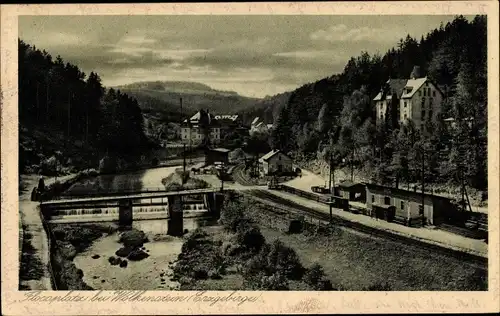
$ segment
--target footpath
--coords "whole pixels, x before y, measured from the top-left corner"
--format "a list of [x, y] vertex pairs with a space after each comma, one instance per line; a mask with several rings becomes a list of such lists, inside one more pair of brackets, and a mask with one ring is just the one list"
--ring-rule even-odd
[[[22, 286], [31, 290], [52, 290], [51, 277], [47, 267], [50, 259], [48, 239], [39, 214], [38, 206], [38, 202], [31, 201], [31, 193], [34, 187], [38, 185], [39, 176], [35, 175], [20, 175], [24, 187], [19, 196], [19, 205], [20, 225], [19, 234], [20, 242], [19, 257], [21, 258], [22, 247], [23, 243], [23, 232], [22, 225], [26, 226], [26, 232], [30, 234], [31, 238], [30, 242], [32, 247], [33, 256], [41, 262], [43, 272], [40, 279], [26, 280], [20, 281]], [[77, 175], [72, 174], [57, 178], [61, 182], [66, 181]], [[49, 185], [55, 182], [55, 178], [44, 178], [45, 185]]]

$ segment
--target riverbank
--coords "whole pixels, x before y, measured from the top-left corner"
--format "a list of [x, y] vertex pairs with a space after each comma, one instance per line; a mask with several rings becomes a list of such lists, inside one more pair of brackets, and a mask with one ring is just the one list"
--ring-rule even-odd
[[[20, 175], [19, 210], [19, 222], [20, 226], [19, 233], [19, 244], [21, 248], [19, 250], [20, 273], [19, 278], [19, 288], [23, 290], [52, 290], [50, 272], [48, 271], [49, 259], [50, 257], [48, 239], [41, 220], [38, 208], [39, 203], [35, 201], [31, 201], [31, 192], [38, 184], [38, 175]], [[72, 174], [57, 178], [58, 181], [63, 182], [70, 180], [77, 175]], [[45, 185], [52, 185], [56, 182], [56, 178], [46, 178]], [[38, 271], [35, 273], [29, 273], [29, 271]]]
[[[184, 237], [175, 237], [167, 235], [168, 227], [168, 220], [146, 220], [144, 221], [134, 221], [132, 229], [144, 232], [147, 239], [141, 248], [148, 256], [138, 261], [123, 257], [121, 261], [127, 261], [126, 266], [122, 266], [118, 263], [111, 264], [110, 260], [117, 260], [119, 256], [117, 251], [125, 246], [120, 241], [121, 233], [116, 232], [97, 239], [85, 250], [77, 254], [73, 260], [75, 266], [83, 271], [83, 281], [91, 287], [97, 290], [177, 290], [180, 284], [171, 278], [173, 274], [172, 269], [168, 264], [175, 261], [182, 248]], [[210, 221], [204, 218], [185, 218], [184, 223], [185, 232], [190, 232], [201, 226], [210, 225]]]

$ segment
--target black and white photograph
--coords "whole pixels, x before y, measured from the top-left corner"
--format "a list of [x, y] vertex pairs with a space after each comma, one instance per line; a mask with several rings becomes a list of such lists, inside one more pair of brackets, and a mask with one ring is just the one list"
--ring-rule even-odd
[[269, 15], [23, 15], [18, 18], [17, 56], [19, 231], [19, 291], [430, 291], [488, 291], [488, 187], [488, 36], [486, 15]]

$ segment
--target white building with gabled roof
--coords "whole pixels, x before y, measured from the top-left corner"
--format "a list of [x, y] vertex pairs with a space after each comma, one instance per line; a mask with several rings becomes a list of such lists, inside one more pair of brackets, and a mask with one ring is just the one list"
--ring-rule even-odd
[[376, 121], [377, 125], [385, 121], [391, 115], [400, 124], [405, 124], [411, 120], [417, 129], [424, 130], [426, 121], [431, 120], [436, 123], [438, 115], [441, 111], [441, 107], [444, 97], [443, 93], [435, 83], [426, 77], [418, 77], [418, 70], [413, 70], [411, 79], [389, 79], [381, 90], [374, 99], [376, 110]]

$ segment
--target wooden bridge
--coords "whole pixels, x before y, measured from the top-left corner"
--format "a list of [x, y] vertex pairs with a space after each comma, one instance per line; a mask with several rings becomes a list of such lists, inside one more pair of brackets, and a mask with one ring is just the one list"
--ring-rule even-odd
[[[183, 234], [183, 215], [184, 211], [183, 204], [203, 203], [209, 212], [218, 217], [222, 206], [223, 198], [222, 191], [218, 188], [209, 188], [207, 189], [200, 189], [177, 191], [150, 192], [146, 193], [100, 197], [93, 197], [72, 199], [45, 201], [40, 204], [41, 215], [47, 220], [50, 221], [53, 215], [59, 213], [63, 210], [88, 209], [95, 209], [118, 208], [118, 220], [121, 226], [128, 226], [132, 225], [133, 219], [133, 208], [142, 207], [164, 206], [168, 207], [169, 234], [178, 236]], [[74, 222], [82, 222], [81, 218], [80, 220]]]

